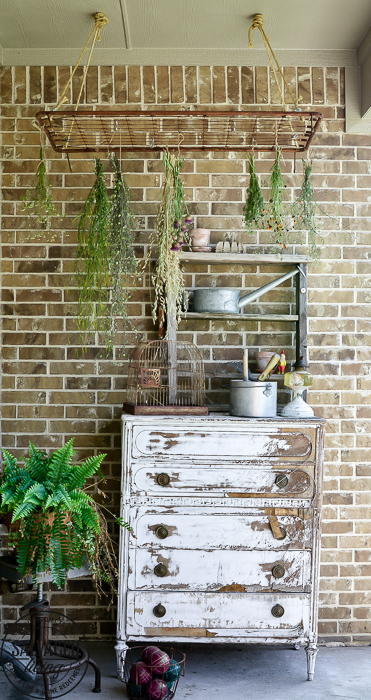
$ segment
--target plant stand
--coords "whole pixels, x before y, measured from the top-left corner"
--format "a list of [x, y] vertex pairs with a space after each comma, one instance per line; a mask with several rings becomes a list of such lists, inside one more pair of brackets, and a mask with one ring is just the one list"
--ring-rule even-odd
[[[92, 692], [101, 693], [101, 673], [99, 667], [88, 655], [87, 650], [80, 646], [78, 641], [68, 641], [64, 638], [60, 640], [50, 638], [50, 632], [54, 633], [56, 628], [67, 624], [69, 629], [72, 622], [69, 618], [53, 612], [50, 608], [47, 600], [43, 599], [43, 585], [38, 583], [37, 592], [37, 599], [32, 601], [20, 609], [28, 614], [21, 618], [21, 626], [29, 614], [29, 638], [15, 640], [14, 632], [9, 635], [14, 648], [14, 657], [18, 656], [20, 647], [27, 660], [24, 673], [29, 674], [30, 678], [27, 689], [21, 684], [25, 681], [19, 681], [16, 686], [28, 694], [32, 695], [29, 689], [30, 684], [34, 682], [38, 697], [50, 700], [73, 690], [85, 674], [88, 663], [93, 667], [95, 674], [95, 685]], [[76, 632], [82, 632], [76, 624]], [[8, 680], [14, 684], [7, 673]], [[75, 632], [72, 636], [77, 636]]]

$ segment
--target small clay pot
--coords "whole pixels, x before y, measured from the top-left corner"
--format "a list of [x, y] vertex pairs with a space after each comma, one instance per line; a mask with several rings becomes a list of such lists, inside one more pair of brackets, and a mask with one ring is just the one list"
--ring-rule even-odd
[[256, 360], [256, 365], [257, 371], [262, 372], [263, 372], [271, 358], [274, 354], [274, 350], [270, 351], [260, 351], [256, 352], [255, 356]]
[[210, 238], [210, 229], [197, 228], [190, 231], [190, 236], [192, 247], [192, 249], [197, 248], [203, 248], [208, 247], [209, 242]]

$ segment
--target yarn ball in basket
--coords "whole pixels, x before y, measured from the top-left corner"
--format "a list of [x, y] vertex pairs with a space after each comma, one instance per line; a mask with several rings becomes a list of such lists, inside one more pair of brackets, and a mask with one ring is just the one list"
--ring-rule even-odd
[[167, 672], [170, 667], [170, 659], [168, 655], [165, 651], [158, 649], [147, 656], [147, 663], [150, 668], [151, 672], [156, 675], [160, 675]]
[[149, 683], [151, 679], [151, 674], [150, 670], [147, 666], [143, 661], [139, 661], [131, 667], [130, 674], [130, 680], [135, 684], [140, 685]]
[[168, 686], [166, 682], [160, 679], [154, 679], [148, 683], [145, 687], [146, 694], [149, 700], [163, 700], [166, 696], [169, 690]]
[[160, 651], [159, 647], [155, 646], [147, 646], [143, 651], [141, 656], [142, 660], [143, 661], [148, 664], [149, 662], [148, 660], [150, 655], [154, 652], [156, 651]]
[[141, 700], [145, 698], [144, 686], [142, 685], [137, 685], [130, 681], [127, 684], [127, 692], [130, 699], [133, 698], [138, 698]]
[[181, 668], [179, 663], [177, 663], [174, 659], [170, 659], [170, 666], [168, 670], [161, 676], [164, 681], [171, 685], [178, 678], [180, 674]]

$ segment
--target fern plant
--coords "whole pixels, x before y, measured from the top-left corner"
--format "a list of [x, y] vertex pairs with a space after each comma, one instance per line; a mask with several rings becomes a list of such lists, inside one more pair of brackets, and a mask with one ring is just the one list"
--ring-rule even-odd
[[59, 589], [65, 582], [67, 569], [81, 566], [87, 559], [97, 585], [98, 593], [102, 591], [103, 582], [107, 582], [114, 593], [117, 568], [116, 557], [107, 530], [104, 517], [98, 505], [86, 491], [86, 481], [100, 470], [100, 465], [105, 455], [91, 456], [81, 464], [72, 464], [74, 451], [72, 439], [66, 445], [51, 455], [38, 450], [29, 442], [29, 456], [22, 459], [23, 467], [17, 466], [17, 459], [7, 451], [3, 450], [4, 459], [1, 489], [1, 511], [11, 514], [10, 542], [16, 547], [19, 574], [23, 577], [31, 573], [36, 581], [38, 572], [48, 572]]

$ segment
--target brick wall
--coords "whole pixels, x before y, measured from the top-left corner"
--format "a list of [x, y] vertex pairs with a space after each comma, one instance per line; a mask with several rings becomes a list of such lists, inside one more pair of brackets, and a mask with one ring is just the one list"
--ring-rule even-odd
[[[120, 335], [112, 362], [100, 357], [99, 338], [81, 355], [73, 318], [77, 297], [73, 275], [76, 238], [76, 220], [93, 180], [94, 156], [71, 155], [71, 173], [66, 159], [47, 148], [52, 183], [61, 219], [52, 236], [33, 237], [31, 220], [22, 214], [19, 199], [29, 184], [37, 164], [39, 137], [32, 118], [45, 104], [53, 107], [70, 71], [69, 67], [3, 67], [1, 78], [2, 122], [2, 242], [3, 341], [2, 369], [3, 445], [19, 456], [24, 453], [30, 438], [42, 449], [57, 448], [73, 435], [79, 458], [104, 450], [108, 492], [117, 507], [120, 469], [120, 417], [127, 364]], [[320, 217], [319, 223], [326, 245], [320, 266], [309, 268], [309, 355], [316, 382], [308, 397], [317, 414], [327, 419], [320, 628], [322, 640], [349, 643], [371, 643], [371, 505], [371, 440], [370, 289], [371, 167], [371, 137], [344, 134], [344, 71], [339, 68], [296, 68], [284, 69], [291, 86], [303, 97], [302, 104], [323, 111], [322, 132], [316, 136], [308, 156], [313, 159], [318, 198], [332, 218]], [[235, 108], [279, 104], [279, 94], [266, 67], [90, 67], [84, 100], [86, 104], [137, 109], [154, 107], [192, 109], [196, 104]], [[241, 217], [246, 188], [246, 161], [240, 153], [195, 154], [188, 153], [183, 168], [187, 199], [198, 226], [212, 228], [212, 242], [231, 235], [254, 249], [270, 242], [264, 232], [250, 238], [243, 230]], [[240, 359], [243, 344], [254, 349], [285, 348], [292, 358], [293, 324], [264, 321], [189, 321], [182, 322], [181, 337], [196, 342], [203, 352], [208, 372], [226, 371], [226, 360]], [[141, 255], [156, 214], [162, 179], [161, 157], [154, 154], [124, 154], [123, 166], [136, 214], [136, 244]], [[74, 581], [62, 592], [52, 593], [52, 604], [80, 622], [89, 637], [114, 635], [114, 610], [107, 614], [103, 602], [99, 603], [90, 581]], [[254, 289], [282, 271], [281, 267], [230, 266], [185, 266], [187, 287], [212, 285]], [[150, 293], [147, 276], [135, 286], [129, 311], [140, 334], [156, 337], [150, 316]], [[288, 284], [264, 297], [255, 309], [287, 312], [294, 300]], [[288, 195], [301, 184], [301, 164], [288, 156], [283, 162]], [[6, 621], [16, 615], [14, 607], [24, 602], [25, 593], [3, 594], [3, 615]], [[209, 399], [217, 403], [225, 401], [225, 378], [209, 380]], [[256, 165], [264, 183], [272, 164], [271, 155], [260, 154]], [[76, 79], [72, 89], [74, 100], [80, 83]], [[301, 246], [292, 247], [289, 251], [304, 252]], [[135, 337], [128, 335], [129, 347]]]

